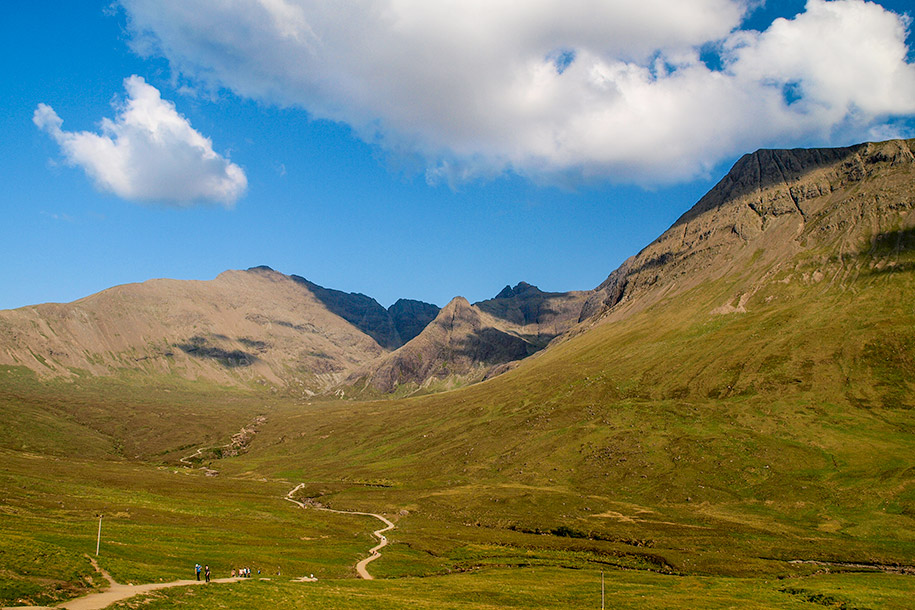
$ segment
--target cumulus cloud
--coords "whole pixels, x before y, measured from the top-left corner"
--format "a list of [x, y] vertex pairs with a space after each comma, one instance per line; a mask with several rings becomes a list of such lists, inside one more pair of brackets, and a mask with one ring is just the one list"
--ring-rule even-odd
[[211, 141], [192, 128], [189, 122], [177, 112], [173, 103], [162, 99], [158, 90], [145, 82], [143, 78], [134, 75], [124, 80], [127, 99], [116, 107], [117, 115], [114, 120], [102, 118], [100, 134], [85, 131], [71, 132], [62, 129], [62, 120], [49, 104], [39, 104], [33, 115], [33, 122], [57, 141], [68, 163], [81, 167], [100, 190], [111, 192], [124, 199], [188, 206], [198, 202], [218, 202], [230, 207], [245, 191], [247, 184], [245, 173], [240, 167], [214, 152]]
[[804, 12], [789, 19], [778, 19], [762, 33], [740, 29], [753, 0], [526, 0], [353, 0], [339, 4], [313, 0], [122, 0], [137, 51], [167, 57], [176, 72], [211, 90], [225, 88], [256, 100], [305, 108], [314, 116], [349, 123], [363, 139], [395, 153], [422, 157], [430, 180], [460, 180], [511, 170], [538, 179], [592, 178], [652, 183], [693, 178], [729, 156], [763, 146], [807, 145], [867, 136], [894, 119], [915, 113], [915, 65], [907, 61], [907, 19], [865, 0], [808, 0]]

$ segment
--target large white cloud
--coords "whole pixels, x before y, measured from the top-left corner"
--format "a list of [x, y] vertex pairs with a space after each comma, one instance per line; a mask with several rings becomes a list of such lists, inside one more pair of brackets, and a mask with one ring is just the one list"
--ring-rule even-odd
[[[809, 0], [804, 12], [792, 19], [779, 19], [763, 33], [738, 29], [752, 0], [436, 0], [352, 0], [345, 2], [310, 0], [123, 0], [137, 50], [167, 57], [177, 72], [212, 89], [222, 87], [261, 101], [305, 108], [315, 116], [350, 123], [360, 136], [389, 150], [423, 157], [430, 178], [454, 179], [510, 169], [535, 178], [591, 177], [642, 182], [669, 181], [694, 177], [728, 156], [765, 145], [786, 146], [837, 141], [881, 131], [886, 120], [915, 113], [915, 65], [907, 62], [906, 19], [864, 0]], [[700, 61], [700, 52], [718, 51], [720, 66]]]
[[204, 201], [215, 202], [230, 206], [244, 193], [247, 183], [245, 173], [240, 167], [214, 152], [211, 141], [192, 128], [187, 119], [177, 113], [174, 104], [161, 98], [159, 91], [137, 75], [124, 80], [127, 97], [123, 104], [118, 106], [116, 119], [101, 119], [101, 134], [83, 131], [71, 132], [62, 129], [62, 120], [50, 106], [40, 103], [33, 116], [34, 123], [56, 140], [68, 162], [82, 168], [100, 190], [108, 191], [128, 200], [156, 202], [185, 206]]

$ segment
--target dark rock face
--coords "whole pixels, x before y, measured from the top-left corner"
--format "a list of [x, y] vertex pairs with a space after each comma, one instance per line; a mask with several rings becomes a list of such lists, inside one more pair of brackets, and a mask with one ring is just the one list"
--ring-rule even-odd
[[379, 345], [388, 350], [396, 349], [403, 344], [392, 319], [387, 310], [379, 304], [376, 300], [361, 293], [348, 293], [337, 290], [324, 288], [301, 277], [293, 275], [292, 279], [307, 286], [314, 296], [320, 301], [332, 312], [343, 318], [374, 339]]
[[580, 323], [602, 312], [611, 308], [619, 302], [625, 293], [627, 287], [629, 266], [633, 258], [629, 258], [616, 270], [596, 289], [595, 293], [586, 300], [582, 307], [579, 317]]
[[436, 305], [415, 300], [405, 299], [400, 299], [387, 309], [397, 333], [403, 343], [407, 343], [418, 335], [438, 315], [440, 308]]
[[519, 282], [513, 289], [510, 285], [506, 285], [493, 299], [506, 299], [523, 295], [527, 293], [543, 294], [537, 287], [522, 281], [523, 282]]
[[525, 282], [520, 282], [513, 288], [506, 286], [495, 298], [475, 303], [474, 307], [508, 324], [521, 336], [538, 349], [545, 347], [552, 339], [571, 328], [579, 319], [582, 306], [587, 296], [586, 292], [545, 292], [534, 286]]
[[360, 293], [350, 293], [322, 287], [294, 274], [291, 279], [304, 285], [331, 311], [346, 320], [371, 337], [383, 348], [387, 350], [397, 349], [419, 334], [427, 324], [433, 320], [440, 310], [437, 306], [416, 300], [400, 299], [389, 310], [382, 307], [375, 299]]

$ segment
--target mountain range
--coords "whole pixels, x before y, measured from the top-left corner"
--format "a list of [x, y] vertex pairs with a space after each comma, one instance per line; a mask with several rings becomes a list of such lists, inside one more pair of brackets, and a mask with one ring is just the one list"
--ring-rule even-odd
[[587, 292], [547, 293], [525, 283], [504, 289], [495, 298], [472, 305], [460, 296], [444, 307], [402, 298], [386, 309], [369, 296], [321, 287], [299, 276], [282, 274], [262, 265], [245, 270], [227, 271], [210, 281], [182, 281], [162, 279], [118, 286], [68, 304], [45, 304], [0, 312], [0, 364], [25, 366], [44, 376], [114, 375], [132, 370], [233, 384], [259, 384], [309, 395], [358, 386], [364, 391], [387, 393], [405, 385], [410, 392], [434, 382], [456, 384], [481, 379], [495, 367], [529, 356], [576, 323]]

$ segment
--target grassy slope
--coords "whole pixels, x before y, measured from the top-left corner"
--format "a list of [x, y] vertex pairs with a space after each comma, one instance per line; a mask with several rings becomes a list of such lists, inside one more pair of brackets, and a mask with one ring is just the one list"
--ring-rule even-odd
[[538, 357], [508, 376], [458, 392], [397, 403], [317, 407], [275, 424], [286, 431], [284, 443], [272, 446], [266, 433], [247, 459], [256, 468], [292, 477], [338, 479], [384, 484], [392, 487], [329, 489], [331, 500], [365, 508], [371, 505], [416, 511], [419, 516], [496, 529], [549, 530], [562, 526], [604, 537], [670, 549], [671, 563], [684, 570], [682, 547], [707, 551], [689, 560], [712, 572], [757, 570], [756, 557], [911, 562], [913, 557], [915, 499], [911, 396], [908, 390], [913, 353], [912, 275], [905, 273], [865, 273], [844, 284], [771, 283], [751, 299], [748, 314], [701, 316], [722, 302], [731, 286], [707, 286], [674, 303], [663, 304], [623, 324], [603, 326]]
[[[142, 607], [152, 610], [179, 607], [190, 610], [207, 608], [259, 609], [269, 605], [337, 610], [363, 609], [374, 610], [456, 608], [464, 610], [491, 610], [497, 608], [600, 608], [600, 573], [593, 570], [571, 570], [526, 567], [512, 570], [501, 569], [441, 577], [387, 581], [330, 581], [304, 584], [276, 582], [248, 582], [222, 587], [172, 589], [152, 596]], [[765, 610], [776, 609], [814, 610], [826, 606], [849, 609], [882, 608], [889, 610], [908, 609], [911, 591], [906, 577], [887, 575], [831, 575], [805, 579], [802, 584], [792, 581], [770, 581], [699, 577], [671, 577], [642, 572], [608, 572], [605, 579], [606, 607], [623, 610], [684, 608]], [[121, 602], [113, 608], [135, 608], [137, 603]]]
[[293, 484], [249, 475], [206, 477], [202, 469], [176, 465], [179, 457], [192, 454], [196, 448], [223, 444], [256, 414], [270, 413], [270, 397], [172, 379], [142, 380], [135, 378], [37, 382], [33, 374], [20, 368], [0, 369], [0, 465], [0, 605], [15, 603], [50, 603], [90, 589], [99, 581], [85, 555], [94, 554], [99, 513], [104, 514], [100, 562], [120, 582], [147, 582], [192, 577], [194, 562], [209, 563], [217, 576], [227, 575], [230, 568], [246, 565], [269, 572], [297, 575], [313, 573], [329, 578], [353, 575], [353, 565], [372, 541], [362, 518], [301, 511], [282, 499]]

